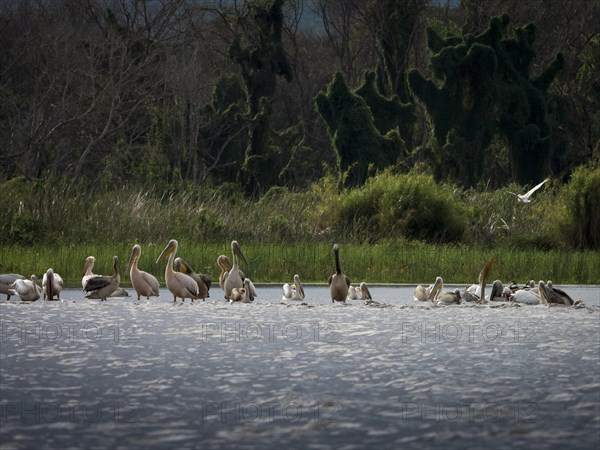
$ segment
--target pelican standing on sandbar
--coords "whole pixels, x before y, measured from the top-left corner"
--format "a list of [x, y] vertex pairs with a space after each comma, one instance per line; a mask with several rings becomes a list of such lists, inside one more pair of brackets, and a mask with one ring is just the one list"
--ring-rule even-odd
[[17, 280], [23, 280], [26, 278], [22, 275], [18, 274], [14, 274], [0, 274], [0, 294], [7, 294], [7, 301], [10, 300], [11, 295], [16, 295], [14, 291], [10, 286]]
[[120, 281], [120, 275], [118, 269], [118, 258], [115, 254], [113, 257], [113, 276], [95, 276], [88, 279], [83, 289], [87, 292], [86, 297], [90, 298], [93, 294], [95, 298], [100, 298], [102, 302], [119, 287]]
[[232, 291], [235, 287], [239, 289], [243, 288], [244, 282], [239, 266], [238, 257], [239, 257], [247, 264], [246, 258], [242, 252], [238, 242], [234, 239], [231, 243], [231, 247], [233, 258], [233, 263], [228, 273], [224, 279], [223, 286], [224, 293], [225, 299], [229, 299]]
[[167, 255], [169, 256], [168, 262], [165, 271], [165, 280], [167, 288], [173, 295], [173, 302], [176, 302], [177, 297], [181, 298], [184, 303], [186, 297], [192, 300], [197, 299], [199, 294], [198, 286], [195, 280], [188, 275], [173, 270], [174, 259], [177, 252], [178, 246], [177, 240], [171, 239], [157, 259], [156, 264]]
[[55, 295], [59, 301], [60, 299], [60, 293], [63, 287], [63, 279], [59, 274], [54, 272], [52, 268], [49, 268], [43, 276], [42, 283], [42, 287], [44, 294], [44, 299], [53, 300]]
[[132, 249], [128, 263], [127, 270], [129, 274], [132, 285], [137, 295], [137, 300], [140, 300], [140, 296], [146, 296], [148, 300], [151, 297], [158, 297], [160, 287], [157, 278], [153, 275], [138, 268], [138, 262], [141, 256], [141, 248], [139, 244], [135, 244]]
[[204, 301], [206, 297], [210, 297], [209, 292], [211, 284], [211, 280], [208, 276], [204, 274], [200, 274], [196, 273], [190, 265], [186, 261], [179, 257], [177, 257], [174, 262], [177, 271], [188, 275], [195, 280], [198, 286], [199, 293], [198, 296], [200, 298]]
[[336, 272], [329, 277], [328, 283], [333, 304], [336, 301], [345, 302], [348, 295], [349, 288], [351, 284], [351, 280], [342, 272], [339, 255], [339, 247], [337, 243], [333, 245], [333, 250], [335, 257]]

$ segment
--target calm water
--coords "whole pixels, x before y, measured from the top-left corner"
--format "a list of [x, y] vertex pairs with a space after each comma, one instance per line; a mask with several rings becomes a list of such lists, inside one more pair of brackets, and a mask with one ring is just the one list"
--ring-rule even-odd
[[208, 301], [173, 305], [167, 291], [152, 301], [127, 299], [84, 300], [80, 290], [64, 290], [62, 302], [0, 302], [0, 448], [108, 448], [384, 448], [597, 448], [600, 443], [600, 287], [562, 286], [572, 297], [585, 300], [587, 308], [503, 305], [433, 307], [412, 301], [412, 287], [371, 287], [372, 296], [385, 307], [368, 307], [360, 301], [331, 305], [325, 286], [308, 286], [306, 302], [282, 301], [280, 287], [259, 286], [255, 304], [226, 304], [217, 285]]

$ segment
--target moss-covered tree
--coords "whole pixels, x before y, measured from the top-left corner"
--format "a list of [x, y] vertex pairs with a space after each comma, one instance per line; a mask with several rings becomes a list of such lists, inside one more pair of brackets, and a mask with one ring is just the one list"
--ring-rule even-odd
[[282, 7], [285, 0], [254, 0], [249, 3], [249, 16], [252, 26], [252, 32], [244, 37], [248, 41], [246, 46], [242, 46], [242, 36], [237, 36], [229, 49], [229, 56], [241, 67], [241, 74], [246, 88], [248, 104], [248, 144], [246, 149], [242, 171], [245, 190], [251, 194], [263, 191], [271, 185], [275, 184], [277, 172], [272, 166], [272, 154], [269, 144], [271, 102], [274, 95], [278, 76], [283, 76], [288, 82], [292, 80], [292, 73], [285, 56], [282, 44], [282, 28], [283, 18]]
[[467, 187], [475, 186], [480, 179], [484, 169], [484, 151], [491, 141], [495, 125], [494, 116], [494, 107], [496, 100], [494, 84], [497, 73], [497, 61], [494, 49], [487, 43], [501, 38], [506, 24], [495, 18], [484, 33], [477, 36], [467, 35], [463, 37], [455, 36], [443, 39], [431, 28], [427, 28], [427, 43], [432, 52], [431, 63], [433, 73], [437, 81], [426, 79], [416, 70], [411, 70], [408, 77], [411, 90], [424, 103], [433, 125], [435, 141], [433, 145], [439, 158], [438, 173], [441, 177], [452, 179]]
[[315, 99], [316, 109], [326, 123], [336, 154], [341, 183], [347, 187], [362, 185], [367, 178], [370, 164], [379, 169], [394, 164], [405, 151], [404, 143], [395, 129], [385, 134], [380, 133], [375, 125], [370, 108], [362, 97], [350, 91], [341, 72], [336, 72], [326, 90], [319, 93]]
[[546, 90], [563, 64], [561, 55], [537, 78], [531, 79], [529, 73], [534, 54], [532, 46], [535, 28], [531, 25], [515, 29], [512, 37], [505, 37], [510, 20], [506, 14], [492, 19], [487, 29], [478, 35], [451, 36], [445, 39], [441, 37], [431, 28], [427, 28], [428, 46], [432, 52], [431, 65], [436, 82], [426, 79], [416, 70], [409, 71], [409, 82], [411, 89], [424, 104], [433, 123], [436, 148], [440, 163], [438, 170], [439, 175], [455, 179], [466, 187], [472, 187], [481, 181], [485, 163], [485, 153], [495, 132], [508, 143], [513, 179], [522, 184], [537, 181], [547, 173], [552, 143], [550, 129], [546, 121]]
[[215, 184], [236, 180], [244, 161], [247, 140], [246, 125], [242, 117], [246, 107], [247, 98], [243, 83], [239, 76], [232, 74], [219, 76], [213, 89], [212, 102], [204, 107], [201, 112], [203, 119], [203, 125], [199, 131], [202, 138], [204, 153], [203, 157], [206, 170]]
[[[499, 105], [498, 131], [508, 145], [511, 168], [514, 180], [521, 184], [529, 184], [540, 180], [548, 174], [554, 145], [551, 128], [547, 118], [548, 88], [564, 65], [562, 54], [557, 54], [554, 60], [538, 77], [531, 78], [531, 68], [535, 55], [533, 48], [536, 27], [531, 23], [523, 27], [515, 28], [512, 37], [501, 40], [495, 49], [498, 56], [500, 81], [497, 94]], [[504, 20], [508, 21], [508, 16], [503, 16]]]
[[[376, 82], [377, 90], [384, 98], [397, 96], [400, 102], [405, 105], [397, 125], [401, 135], [408, 147], [412, 148], [413, 130], [415, 119], [412, 95], [409, 89], [406, 74], [409, 67], [409, 55], [417, 34], [417, 29], [421, 15], [427, 3], [423, 0], [369, 0], [367, 3], [368, 19], [374, 32], [378, 53], [377, 75]], [[377, 122], [377, 114], [374, 110]]]

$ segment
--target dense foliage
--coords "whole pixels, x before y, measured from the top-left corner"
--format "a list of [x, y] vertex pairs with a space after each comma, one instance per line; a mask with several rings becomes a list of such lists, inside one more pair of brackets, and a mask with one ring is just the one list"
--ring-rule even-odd
[[[600, 137], [598, 58], [600, 32], [597, 2], [582, 2], [569, 16], [541, 0], [495, 2], [490, 0], [451, 2], [444, 8], [426, 0], [241, 0], [237, 1], [165, 0], [160, 2], [103, 0], [0, 2], [0, 192], [4, 213], [0, 219], [2, 243], [71, 242], [119, 242], [164, 240], [176, 235], [215, 243], [236, 238], [255, 241], [373, 242], [402, 238], [438, 243], [468, 242], [549, 248], [598, 248], [598, 156]], [[548, 176], [551, 180], [529, 205], [520, 204], [507, 191], [520, 192]]]
[[548, 249], [573, 248], [599, 249], [600, 231], [597, 212], [600, 195], [600, 168], [580, 167], [567, 185], [555, 182], [536, 192], [531, 203], [520, 203], [512, 192], [522, 193], [526, 188], [513, 184], [502, 190], [479, 192], [473, 189], [466, 190], [451, 184], [434, 182], [432, 176], [413, 172], [407, 174], [385, 171], [369, 179], [364, 185], [339, 193], [336, 176], [329, 174], [303, 192], [292, 192], [283, 187], [274, 187], [258, 200], [247, 198], [235, 184], [223, 184], [217, 188], [188, 186], [161, 194], [124, 187], [114, 190], [98, 189], [91, 193], [71, 186], [68, 179], [51, 179], [37, 183], [18, 177], [0, 185], [4, 213], [0, 218], [0, 244], [18, 243], [25, 244], [126, 243], [138, 239], [142, 242], [163, 242], [175, 237], [199, 242], [222, 243], [235, 238], [245, 242], [307, 242], [328, 244], [333, 241], [361, 243], [374, 243], [389, 240], [408, 239], [435, 243], [460, 243], [490, 246], [494, 245]]
[[[215, 186], [228, 181], [242, 187], [247, 195], [261, 196], [273, 185], [303, 190], [333, 169], [346, 186], [360, 186], [377, 170], [392, 166], [407, 173], [417, 161], [430, 168], [437, 181], [451, 181], [466, 187], [503, 187], [512, 181], [524, 185], [551, 175], [566, 181], [576, 166], [594, 159], [600, 134], [597, 63], [599, 45], [598, 2], [577, 2], [577, 9], [542, 0], [465, 0], [444, 5], [426, 0], [237, 0], [233, 1], [165, 0], [160, 2], [107, 0], [1, 1], [0, 5], [0, 178], [4, 180], [20, 175], [30, 179], [45, 179], [53, 174], [70, 177], [73, 185], [87, 190], [99, 183], [165, 190], [187, 183]], [[332, 86], [345, 87], [351, 95], [332, 90]]]

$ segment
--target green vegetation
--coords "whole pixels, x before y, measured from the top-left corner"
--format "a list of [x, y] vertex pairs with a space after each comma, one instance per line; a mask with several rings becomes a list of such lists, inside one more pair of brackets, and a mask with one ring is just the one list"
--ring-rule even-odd
[[[462, 245], [446, 245], [436, 246], [415, 241], [394, 240], [373, 244], [344, 244], [340, 249], [343, 271], [355, 282], [366, 281], [370, 283], [432, 283], [437, 275], [442, 274], [447, 282], [469, 284], [477, 282], [479, 272], [489, 257], [494, 256], [491, 278], [524, 283], [530, 279], [551, 279], [557, 283], [600, 284], [600, 275], [597, 269], [600, 265], [600, 253], [588, 251], [548, 251], [506, 248], [487, 249], [483, 247], [469, 247]], [[124, 286], [130, 284], [125, 269], [133, 242], [129, 244], [77, 245], [68, 246], [56, 245], [23, 246], [23, 245], [0, 246], [0, 259], [3, 263], [2, 271], [22, 273], [27, 276], [33, 273], [41, 276], [49, 266], [62, 275], [69, 286], [79, 286], [85, 258], [90, 255], [96, 256], [95, 273], [108, 274], [111, 269], [112, 255], [119, 255], [119, 268]], [[292, 244], [261, 244], [240, 242], [249, 264], [240, 263], [242, 270], [256, 282], [289, 282], [297, 272], [305, 283], [324, 283], [334, 270], [332, 246], [324, 243]], [[208, 274], [217, 290], [219, 270], [215, 261], [220, 254], [230, 255], [229, 241], [218, 244], [206, 244], [188, 240], [181, 240], [178, 254], [191, 264], [195, 271]], [[165, 261], [154, 263], [168, 241], [159, 242], [142, 242], [142, 255], [139, 265], [141, 269], [152, 273], [164, 284]]]
[[[85, 256], [94, 255], [97, 259], [97, 272], [107, 272], [112, 255], [119, 256], [123, 273], [131, 247], [137, 240], [142, 246], [141, 267], [162, 278], [164, 264], [155, 265], [155, 259], [170, 238], [180, 240], [180, 253], [196, 270], [217, 277], [216, 257], [228, 253], [231, 239], [239, 240], [249, 258], [248, 275], [260, 282], [281, 282], [300, 272], [305, 282], [324, 282], [332, 269], [331, 244], [340, 242], [344, 270], [353, 278], [375, 282], [426, 282], [442, 272], [449, 281], [460, 283], [473, 282], [488, 257], [494, 255], [493, 277], [523, 282], [531, 278], [550, 278], [559, 283], [599, 283], [600, 251], [600, 228], [597, 217], [600, 195], [600, 168], [580, 167], [567, 185], [553, 181], [536, 193], [531, 204], [520, 203], [514, 195], [503, 190], [489, 191], [464, 190], [450, 184], [436, 184], [430, 175], [416, 173], [396, 174], [388, 170], [368, 179], [364, 186], [339, 193], [335, 175], [327, 176], [303, 192], [292, 192], [282, 187], [272, 188], [258, 200], [247, 199], [236, 186], [225, 184], [217, 189], [188, 186], [160, 195], [149, 191], [143, 192], [126, 187], [116, 190], [100, 189], [89, 194], [69, 187], [68, 180], [58, 178], [36, 183], [18, 177], [0, 185], [5, 214], [0, 217], [0, 271], [40, 274], [51, 266], [73, 284], [79, 279]], [[506, 189], [522, 193], [526, 188], [512, 184]]]

